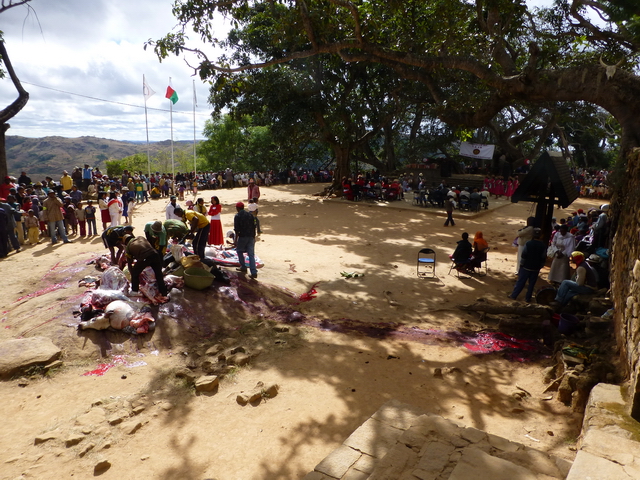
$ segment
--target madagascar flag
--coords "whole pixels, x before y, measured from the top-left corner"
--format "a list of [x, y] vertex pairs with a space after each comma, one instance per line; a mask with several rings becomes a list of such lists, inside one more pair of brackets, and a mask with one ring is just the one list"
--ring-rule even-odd
[[176, 91], [174, 90], [169, 86], [167, 89], [165, 97], [171, 101], [174, 105], [178, 100], [178, 95]]

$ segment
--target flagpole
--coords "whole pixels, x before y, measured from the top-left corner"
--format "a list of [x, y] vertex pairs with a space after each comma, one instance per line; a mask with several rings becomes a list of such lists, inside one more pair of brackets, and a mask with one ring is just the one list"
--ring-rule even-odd
[[194, 140], [193, 144], [194, 166], [194, 176], [198, 175], [197, 174], [196, 150], [196, 108], [197, 102], [195, 86], [195, 78], [193, 81], [193, 122]]
[[150, 153], [149, 138], [148, 127], [147, 104], [147, 97], [150, 96], [150, 92], [148, 90], [146, 83], [145, 75], [143, 73], [143, 92], [145, 111], [145, 117], [146, 137], [147, 145], [148, 167], [148, 171], [149, 177], [151, 176], [150, 167]]
[[[172, 175], [175, 183], [175, 175], [174, 154], [173, 133], [172, 109], [173, 103], [170, 98], [170, 114], [171, 136], [171, 153], [172, 171]], [[169, 77], [169, 84], [171, 87], [171, 77]]]

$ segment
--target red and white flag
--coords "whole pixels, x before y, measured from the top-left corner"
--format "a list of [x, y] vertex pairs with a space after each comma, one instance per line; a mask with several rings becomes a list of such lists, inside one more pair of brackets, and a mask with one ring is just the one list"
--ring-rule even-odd
[[460, 155], [473, 158], [484, 159], [492, 159], [494, 154], [495, 149], [495, 145], [478, 144], [466, 142], [461, 142], [460, 147]]

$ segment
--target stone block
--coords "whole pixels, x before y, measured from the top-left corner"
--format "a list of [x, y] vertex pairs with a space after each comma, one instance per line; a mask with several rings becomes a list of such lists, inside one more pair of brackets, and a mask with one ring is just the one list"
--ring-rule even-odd
[[397, 400], [390, 400], [384, 404], [373, 414], [372, 418], [379, 421], [400, 429], [408, 429], [418, 417], [424, 414], [424, 411], [412, 405], [401, 402]]
[[502, 437], [497, 436], [492, 434], [487, 434], [488, 441], [491, 446], [500, 450], [504, 452], [515, 452], [525, 447], [522, 444], [510, 441]]
[[213, 375], [208, 376], [203, 376], [197, 379], [195, 383], [195, 388], [197, 392], [211, 392], [217, 389], [219, 384], [219, 380], [217, 376]]
[[576, 457], [566, 480], [583, 480], [587, 479], [602, 480], [637, 480], [640, 476], [640, 470], [632, 469], [603, 458], [594, 455], [580, 449]]
[[344, 441], [344, 445], [377, 458], [382, 458], [396, 443], [402, 432], [404, 431], [381, 422], [371, 417], [355, 431]]
[[207, 349], [205, 353], [206, 356], [214, 356], [224, 350], [224, 345], [220, 344], [215, 344]]
[[415, 467], [423, 472], [417, 477], [420, 478], [437, 478], [449, 462], [451, 454], [455, 451], [455, 447], [449, 444], [438, 441], [431, 441], [425, 445], [420, 454], [420, 459]]
[[61, 435], [61, 431], [57, 429], [39, 435], [35, 437], [34, 442], [35, 446], [36, 445], [47, 442], [47, 441], [54, 440], [58, 439]]
[[319, 472], [314, 471], [309, 473], [302, 479], [305, 480], [335, 480], [335, 477], [330, 477]]
[[438, 415], [422, 415], [415, 421], [413, 425], [418, 426], [426, 427], [427, 430], [445, 438], [450, 437], [459, 437], [460, 431], [460, 427], [455, 423]]
[[125, 410], [120, 410], [111, 415], [108, 419], [107, 417], [107, 422], [111, 425], [116, 425], [122, 423], [123, 421], [129, 417], [129, 412]]
[[399, 436], [398, 442], [408, 447], [413, 449], [417, 452], [419, 452], [427, 441], [427, 437], [422, 434], [420, 427], [411, 427]]
[[346, 474], [343, 476], [341, 480], [365, 480], [369, 478], [369, 474], [355, 469], [352, 466], [352, 468], [348, 470]]
[[516, 452], [504, 452], [496, 454], [495, 456], [503, 459], [530, 470], [536, 473], [543, 474], [555, 478], [564, 478], [567, 474], [563, 475], [556, 463], [555, 459], [543, 452], [530, 448], [526, 448]]
[[332, 452], [317, 465], [314, 470], [316, 471], [334, 478], [341, 478], [360, 457], [362, 453], [342, 444]]
[[65, 446], [68, 448], [74, 446], [78, 444], [85, 438], [84, 435], [79, 434], [75, 433], [76, 434], [70, 434], [65, 440]]
[[84, 414], [77, 417], [75, 423], [80, 426], [88, 426], [86, 427], [97, 426], [106, 421], [106, 413], [104, 409], [98, 407], [94, 407]]
[[125, 422], [121, 424], [121, 428], [123, 433], [125, 434], [132, 435], [133, 434], [142, 427], [142, 423], [140, 421], [136, 420], [130, 420], [132, 421]]
[[538, 480], [538, 476], [529, 470], [505, 460], [490, 455], [480, 450], [473, 448], [468, 448], [463, 451], [460, 459], [451, 473], [448, 480], [468, 480], [480, 478], [485, 478], [493, 480]]
[[43, 337], [31, 337], [25, 338], [8, 340], [0, 343], [0, 379], [7, 379], [20, 373], [31, 367], [40, 365], [44, 366], [51, 363], [59, 358], [61, 354], [61, 349], [55, 346], [50, 339]]
[[418, 454], [403, 444], [396, 444], [378, 463], [373, 472], [369, 477], [369, 480], [388, 480], [399, 479], [405, 469], [412, 470], [418, 460]]
[[581, 450], [585, 451], [622, 465], [633, 465], [640, 466], [640, 443], [635, 441], [597, 429], [593, 428], [588, 430], [582, 439], [581, 444]]
[[460, 432], [460, 436], [471, 443], [476, 443], [480, 442], [486, 438], [486, 433], [480, 430], [474, 428], [468, 427], [464, 427]]
[[355, 463], [352, 468], [357, 470], [368, 474], [372, 473], [376, 465], [377, 459], [369, 455], [363, 454]]

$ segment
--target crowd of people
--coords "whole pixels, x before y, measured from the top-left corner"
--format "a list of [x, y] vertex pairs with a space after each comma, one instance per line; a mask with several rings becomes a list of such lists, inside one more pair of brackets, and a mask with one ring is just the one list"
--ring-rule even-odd
[[[175, 202], [179, 198], [183, 201], [186, 185], [191, 185], [189, 192], [197, 196], [200, 180], [207, 179], [207, 173], [195, 174], [178, 173], [174, 180], [172, 175], [156, 173], [150, 175], [125, 170], [122, 174], [111, 178], [86, 164], [83, 169], [76, 167], [71, 175], [65, 170], [57, 182], [49, 176], [39, 182], [33, 182], [24, 170], [18, 179], [6, 175], [0, 186], [0, 258], [6, 257], [11, 251], [20, 252], [25, 244], [38, 244], [48, 237], [53, 245], [59, 242], [72, 243], [71, 237], [90, 237], [98, 235], [98, 223], [102, 224], [102, 237], [106, 247], [111, 250], [112, 260], [117, 261], [113, 248], [118, 244], [123, 250], [125, 233], [123, 228], [132, 224], [135, 205], [168, 196], [167, 221], [172, 220], [192, 224], [193, 218], [198, 218], [200, 226], [193, 231], [194, 246], [204, 257], [204, 245], [222, 245], [224, 241], [220, 219], [221, 205], [217, 196], [212, 196], [210, 206], [206, 206], [203, 198], [198, 198], [195, 202], [188, 200], [181, 215], [173, 212], [181, 207]], [[258, 216], [258, 201], [260, 197], [260, 186], [268, 183], [271, 174], [254, 173], [233, 175], [229, 188], [243, 185], [246, 179], [248, 210], [256, 225], [257, 232], [261, 233]], [[300, 172], [302, 181], [309, 181], [309, 172]], [[206, 182], [206, 188], [218, 188], [217, 183]], [[169, 222], [168, 228], [173, 232], [181, 230]], [[205, 235], [203, 217], [210, 226]], [[324, 178], [322, 172], [315, 172], [320, 176], [312, 178]], [[294, 181], [298, 181], [298, 172], [290, 171], [297, 176]], [[129, 228], [125, 234], [133, 233]]]

